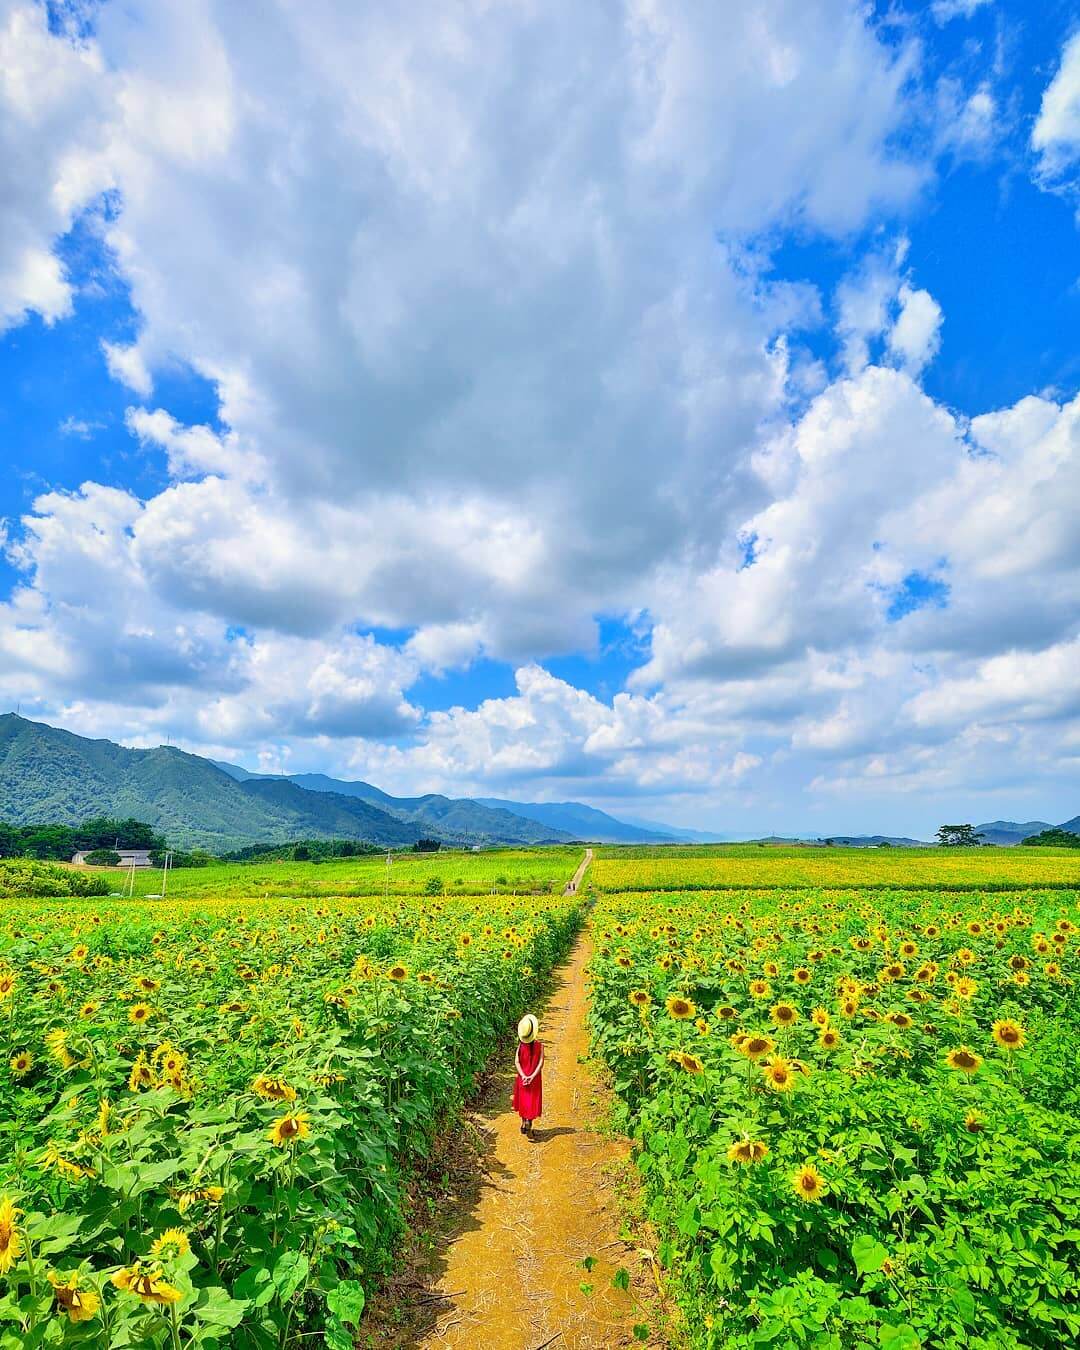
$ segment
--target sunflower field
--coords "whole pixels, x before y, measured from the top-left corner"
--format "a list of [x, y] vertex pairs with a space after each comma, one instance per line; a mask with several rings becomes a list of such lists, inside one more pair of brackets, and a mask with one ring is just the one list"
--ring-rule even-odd
[[501, 1035], [538, 993], [581, 924], [576, 899], [546, 898], [540, 903], [489, 894], [481, 898], [414, 897], [345, 899], [134, 902], [68, 899], [8, 902], [0, 935], [0, 1029], [6, 1041], [0, 1073], [0, 1347], [282, 1347], [306, 1344], [351, 1348], [368, 1280], [386, 1268], [402, 1230], [410, 1171], [461, 1102]]
[[619, 1103], [617, 1124], [633, 1139], [646, 1210], [690, 1346], [706, 1350], [753, 1346], [977, 1350], [1075, 1345], [1080, 1337], [1080, 918], [1076, 891], [825, 890], [812, 888], [603, 895], [594, 912], [593, 1043], [610, 1068]]

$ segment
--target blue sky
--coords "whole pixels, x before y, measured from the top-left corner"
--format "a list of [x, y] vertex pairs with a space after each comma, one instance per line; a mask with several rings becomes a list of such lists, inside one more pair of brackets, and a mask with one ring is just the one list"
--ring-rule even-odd
[[778, 0], [742, 14], [687, 0], [486, 11], [433, 4], [430, 25], [363, 6], [282, 4], [265, 23], [227, 3], [53, 5], [0, 0], [0, 29], [14, 58], [0, 85], [0, 152], [10, 167], [0, 264], [0, 520], [0, 699], [40, 719], [133, 744], [173, 743], [247, 764], [366, 777], [389, 789], [585, 801], [723, 832], [926, 832], [941, 818], [1072, 817], [1080, 753], [1079, 352], [1080, 12], [1075, 3], [949, 0], [918, 4]]

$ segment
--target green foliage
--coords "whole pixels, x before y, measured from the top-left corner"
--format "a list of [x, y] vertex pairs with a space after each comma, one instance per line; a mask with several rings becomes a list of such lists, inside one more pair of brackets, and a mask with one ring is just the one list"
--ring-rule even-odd
[[938, 830], [936, 836], [939, 845], [949, 847], [977, 847], [983, 836], [975, 831], [974, 825], [968, 824], [958, 824], [956, 825], [942, 825]]
[[1045, 847], [1059, 847], [1080, 849], [1080, 835], [1060, 828], [1052, 828], [1035, 835], [1027, 837], [1022, 841], [1023, 845]]
[[82, 873], [75, 869], [45, 863], [14, 861], [0, 862], [0, 898], [8, 899], [38, 897], [91, 896], [104, 896], [109, 894], [112, 884], [108, 879], [94, 873]]
[[84, 861], [87, 865], [96, 866], [107, 866], [111, 867], [118, 866], [121, 861], [120, 854], [113, 849], [99, 848], [93, 850], [86, 854]]

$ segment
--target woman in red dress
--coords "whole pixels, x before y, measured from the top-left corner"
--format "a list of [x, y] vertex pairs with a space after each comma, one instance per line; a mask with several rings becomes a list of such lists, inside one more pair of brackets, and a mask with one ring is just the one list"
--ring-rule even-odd
[[526, 1014], [518, 1024], [519, 1045], [516, 1054], [516, 1076], [513, 1089], [513, 1107], [522, 1118], [521, 1131], [525, 1134], [531, 1134], [533, 1122], [542, 1115], [542, 1079], [541, 1074], [544, 1061], [544, 1048], [537, 1038], [539, 1029], [537, 1018], [532, 1014]]

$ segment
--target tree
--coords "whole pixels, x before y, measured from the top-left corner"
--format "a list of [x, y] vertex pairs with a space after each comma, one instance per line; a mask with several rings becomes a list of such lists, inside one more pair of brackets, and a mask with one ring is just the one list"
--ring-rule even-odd
[[1052, 828], [1035, 835], [1027, 837], [1021, 841], [1023, 845], [1080, 848], [1080, 835], [1058, 828]]
[[942, 825], [937, 832], [937, 841], [939, 845], [951, 847], [970, 847], [977, 846], [984, 837], [981, 833], [977, 833], [972, 824], [961, 824], [957, 825]]
[[429, 838], [419, 838], [413, 846], [413, 851], [418, 852], [436, 852], [440, 850], [441, 846], [441, 841]]
[[118, 866], [121, 862], [120, 854], [111, 849], [101, 848], [88, 852], [85, 857], [86, 864], [93, 866]]
[[425, 888], [425, 893], [429, 895], [441, 895], [444, 890], [444, 882], [442, 878], [437, 876], [433, 876], [428, 879]]
[[309, 861], [311, 857], [310, 849], [303, 843], [296, 844], [292, 851], [292, 861]]

